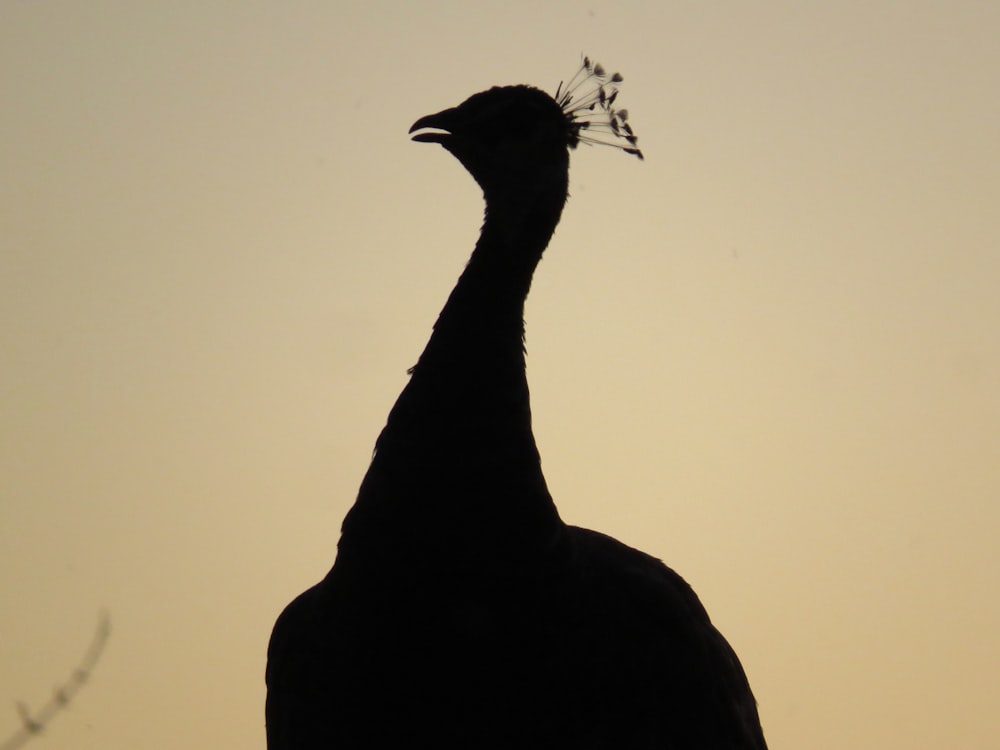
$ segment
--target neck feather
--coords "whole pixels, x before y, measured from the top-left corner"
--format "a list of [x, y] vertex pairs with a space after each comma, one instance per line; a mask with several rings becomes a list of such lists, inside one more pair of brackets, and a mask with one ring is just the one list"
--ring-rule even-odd
[[548, 205], [537, 201], [520, 211], [488, 205], [482, 233], [470, 260], [438, 318], [431, 337], [376, 444], [376, 452], [354, 507], [345, 519], [340, 556], [375, 542], [383, 555], [390, 546], [406, 555], [412, 545], [420, 545], [420, 557], [431, 560], [435, 548], [471, 557], [494, 555], [497, 549], [517, 548], [526, 551], [547, 544], [561, 524], [545, 483], [533, 435], [523, 344], [523, 308], [535, 269], [560, 217], [566, 190]]

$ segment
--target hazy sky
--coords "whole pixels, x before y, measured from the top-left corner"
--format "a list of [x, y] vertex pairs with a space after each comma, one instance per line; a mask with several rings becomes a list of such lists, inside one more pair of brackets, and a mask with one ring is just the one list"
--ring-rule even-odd
[[586, 53], [626, 76], [620, 102], [629, 109], [647, 161], [607, 149], [581, 148], [572, 156], [570, 204], [538, 273], [526, 314], [535, 429], [550, 487], [566, 521], [603, 530], [662, 558], [691, 582], [747, 667], [772, 749], [1000, 747], [1000, 5], [993, 1], [681, 2], [173, 2], [0, 0], [0, 729], [0, 740], [20, 726], [12, 701], [41, 704], [82, 655], [102, 607], [111, 611], [113, 636], [91, 682], [35, 748], [262, 748], [266, 638], [282, 606], [325, 573], [379, 429], [473, 245], [482, 219], [479, 191], [460, 165], [438, 147], [408, 141], [409, 124], [493, 84], [531, 83], [552, 91]]

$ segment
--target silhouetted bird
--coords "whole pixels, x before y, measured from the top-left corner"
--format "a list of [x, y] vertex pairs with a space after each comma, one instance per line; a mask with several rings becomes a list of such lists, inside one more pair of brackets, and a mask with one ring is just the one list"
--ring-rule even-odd
[[686, 582], [659, 561], [600, 533], [563, 524], [545, 484], [532, 431], [523, 346], [523, 308], [534, 270], [558, 222], [567, 196], [568, 150], [581, 142], [604, 142], [641, 157], [625, 112], [614, 107], [620, 78], [585, 59], [582, 71], [553, 97], [529, 86], [496, 87], [473, 96], [458, 106], [417, 120], [415, 141], [439, 143], [463, 164], [485, 192], [486, 220], [472, 256], [436, 322], [429, 341], [388, 418], [355, 504], [345, 518], [335, 564], [324, 580], [295, 599], [278, 619], [271, 639], [267, 675], [267, 738], [269, 750], [408, 748], [764, 750], [755, 702], [740, 663]]

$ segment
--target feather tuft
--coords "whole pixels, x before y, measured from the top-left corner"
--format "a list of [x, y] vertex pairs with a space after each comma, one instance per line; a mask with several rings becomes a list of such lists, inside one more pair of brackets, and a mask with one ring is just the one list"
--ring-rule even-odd
[[554, 98], [565, 115], [571, 135], [570, 146], [575, 148], [581, 142], [590, 145], [607, 145], [643, 159], [642, 151], [637, 147], [638, 139], [628, 122], [628, 110], [614, 108], [619, 93], [618, 84], [623, 83], [623, 76], [617, 72], [609, 75], [603, 66], [584, 55], [582, 65], [568, 82], [559, 81]]

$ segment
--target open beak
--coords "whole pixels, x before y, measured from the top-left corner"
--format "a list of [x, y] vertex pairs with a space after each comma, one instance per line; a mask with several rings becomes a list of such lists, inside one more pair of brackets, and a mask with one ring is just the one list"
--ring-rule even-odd
[[444, 143], [453, 137], [454, 129], [457, 123], [457, 108], [450, 108], [435, 114], [425, 116], [417, 120], [407, 132], [412, 133], [429, 129], [429, 132], [419, 132], [412, 136], [412, 140], [420, 142]]

